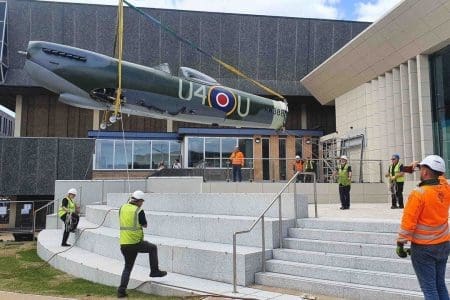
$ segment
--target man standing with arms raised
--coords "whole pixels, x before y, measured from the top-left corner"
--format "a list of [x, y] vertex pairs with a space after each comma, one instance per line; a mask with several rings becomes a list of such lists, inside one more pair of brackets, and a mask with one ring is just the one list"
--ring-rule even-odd
[[396, 251], [399, 257], [403, 258], [407, 257], [407, 253], [404, 249], [404, 245], [409, 241], [411, 242], [411, 261], [423, 293], [426, 300], [448, 300], [449, 297], [445, 282], [445, 276], [447, 260], [450, 253], [450, 239], [448, 221], [450, 202], [450, 185], [440, 182], [439, 177], [445, 173], [445, 165], [444, 161], [440, 156], [434, 155], [429, 155], [419, 164], [421, 183], [410, 194], [404, 210], [397, 242], [397, 247]]

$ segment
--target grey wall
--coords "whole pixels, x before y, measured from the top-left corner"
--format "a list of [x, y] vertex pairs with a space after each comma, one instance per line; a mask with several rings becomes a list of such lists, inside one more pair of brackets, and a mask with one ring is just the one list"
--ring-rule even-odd
[[92, 155], [94, 151], [94, 139], [45, 138], [0, 138], [0, 195], [52, 195], [54, 192], [55, 180], [73, 179], [74, 180], [89, 179], [91, 174], [92, 166]]
[[[310, 95], [298, 81], [370, 24], [367, 23], [344, 21], [257, 16], [153, 9], [144, 10], [207, 52], [228, 63], [237, 67], [250, 76], [263, 82], [285, 95]], [[24, 57], [17, 54], [17, 50], [25, 50], [30, 40], [43, 40], [66, 44], [102, 53], [112, 56], [116, 17], [116, 7], [20, 0], [9, 0], [9, 54], [10, 68], [7, 78], [7, 85], [28, 85], [32, 84], [23, 70]], [[179, 66], [189, 66], [200, 70], [217, 79], [223, 84], [250, 92], [262, 94], [260, 90], [247, 81], [242, 80], [225, 70], [209, 58], [181, 43], [172, 36], [131, 9], [125, 8], [125, 20], [124, 59], [144, 65], [153, 66], [165, 62], [169, 63], [173, 72], [177, 72]]]

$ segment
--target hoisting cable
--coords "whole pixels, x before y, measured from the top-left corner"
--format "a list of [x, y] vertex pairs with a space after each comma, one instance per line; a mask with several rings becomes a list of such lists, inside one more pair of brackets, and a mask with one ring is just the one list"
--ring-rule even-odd
[[237, 68], [230, 65], [217, 58], [211, 54], [203, 50], [196, 44], [180, 36], [173, 30], [169, 27], [161, 23], [161, 22], [145, 12], [141, 9], [135, 6], [126, 0], [120, 0], [128, 5], [128, 6], [158, 25], [163, 29], [184, 43], [188, 45], [194, 49], [207, 56], [218, 63], [226, 69], [231, 72], [251, 82], [259, 87], [265, 91], [281, 99], [281, 100], [285, 100], [285, 97], [274, 91], [256, 80], [251, 78], [243, 72]]
[[117, 28], [115, 44], [115, 55], [118, 61], [117, 79], [117, 83], [116, 96], [114, 104], [114, 112], [111, 118], [112, 118], [111, 123], [113, 123], [120, 118], [121, 99], [122, 89], [122, 68], [123, 46], [123, 28], [124, 24], [123, 17], [124, 19], [123, 8], [123, 0], [119, 0], [117, 18]]

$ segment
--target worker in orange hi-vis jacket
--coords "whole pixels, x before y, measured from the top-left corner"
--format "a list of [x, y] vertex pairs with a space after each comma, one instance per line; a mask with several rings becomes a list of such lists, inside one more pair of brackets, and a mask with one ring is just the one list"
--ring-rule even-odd
[[233, 182], [239, 181], [240, 183], [242, 180], [242, 174], [241, 169], [244, 165], [244, 155], [240, 150], [238, 146], [236, 146], [229, 159], [231, 161], [233, 172]]
[[404, 248], [404, 243], [411, 242], [411, 247], [410, 251], [412, 264], [414, 269], [424, 296], [425, 300], [438, 299], [449, 299], [448, 293], [445, 282], [445, 276], [447, 260], [450, 253], [450, 239], [448, 222], [450, 203], [450, 185], [440, 177], [445, 173], [445, 162], [440, 156], [434, 155], [429, 155], [419, 163], [420, 171], [420, 177], [421, 181], [417, 188], [412, 191], [405, 206], [398, 236], [396, 252], [400, 258], [404, 258], [408, 255]]

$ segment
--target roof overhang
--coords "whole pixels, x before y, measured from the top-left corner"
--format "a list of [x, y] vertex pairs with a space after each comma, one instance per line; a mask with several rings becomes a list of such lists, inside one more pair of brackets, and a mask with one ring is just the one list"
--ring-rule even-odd
[[414, 57], [419, 54], [426, 54], [431, 53], [449, 44], [450, 40], [450, 0], [404, 0], [377, 21], [371, 25], [301, 80], [302, 84], [316, 97], [321, 104], [328, 104], [337, 97], [369, 81]]

